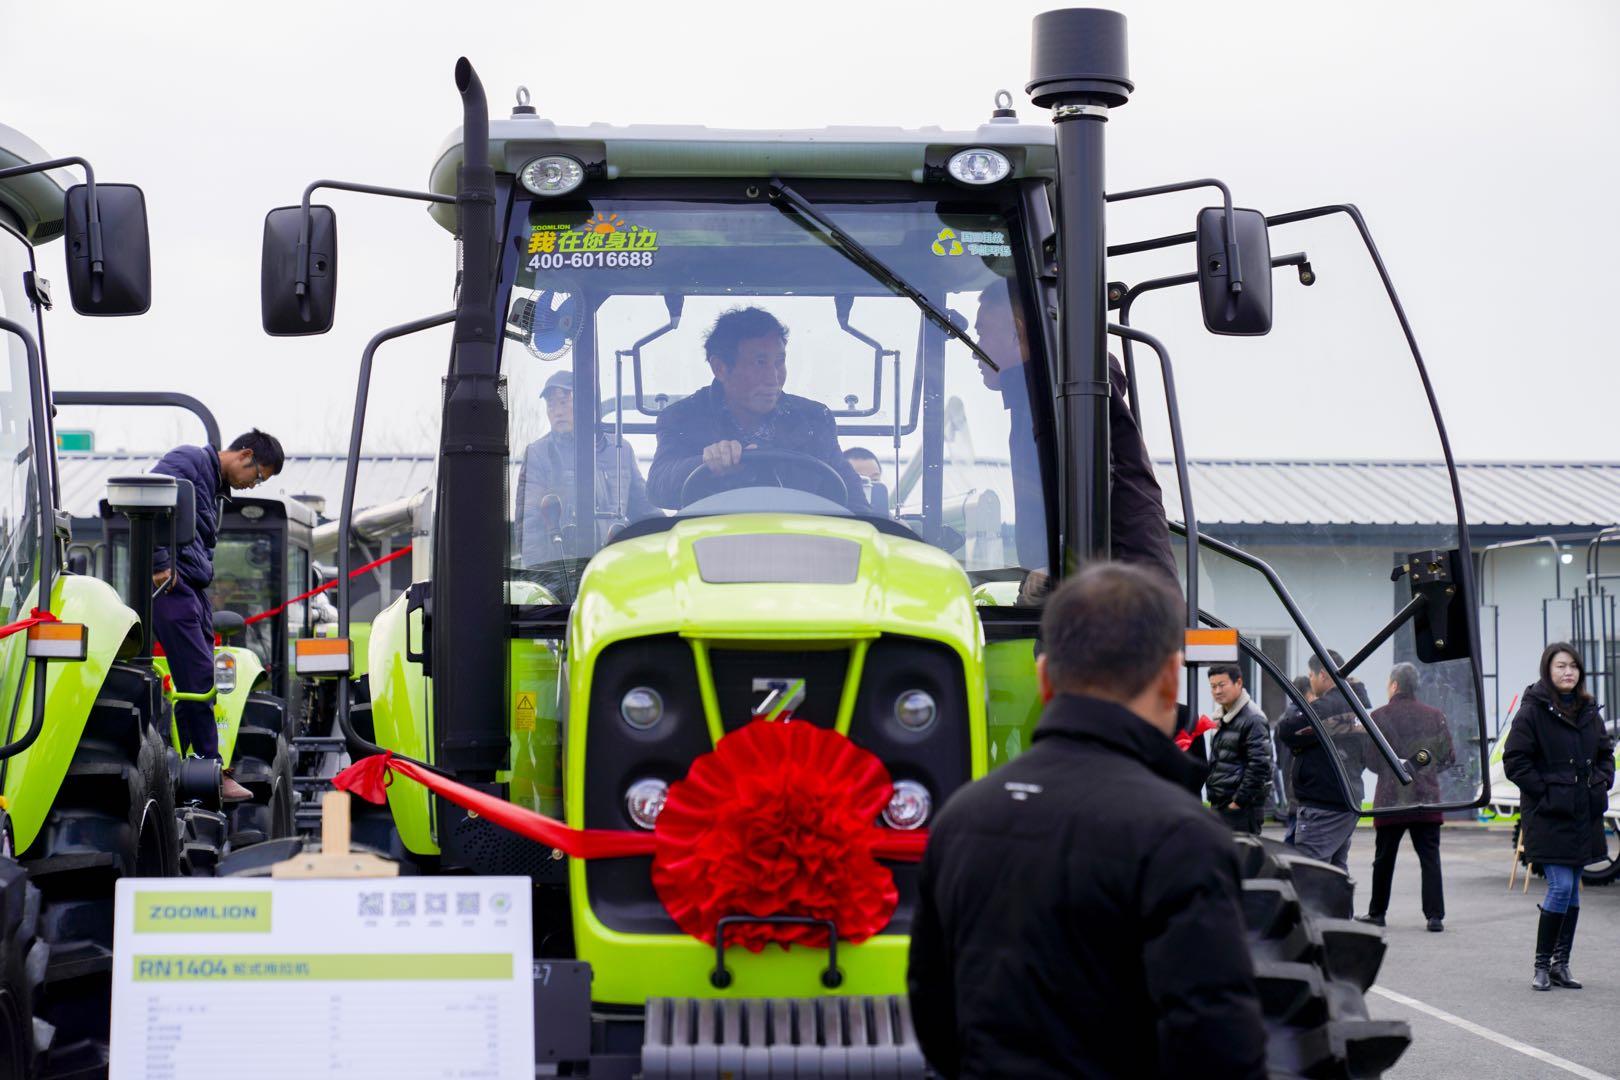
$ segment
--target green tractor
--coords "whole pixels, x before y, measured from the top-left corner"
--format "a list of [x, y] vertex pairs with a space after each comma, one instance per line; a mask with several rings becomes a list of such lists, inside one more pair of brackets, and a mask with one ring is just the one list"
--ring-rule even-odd
[[[320, 726], [321, 697], [317, 688], [291, 675], [292, 640], [311, 633], [311, 613], [306, 603], [284, 604], [287, 599], [305, 594], [314, 582], [309, 540], [315, 523], [315, 513], [298, 501], [276, 497], [237, 496], [222, 508], [215, 550], [215, 579], [208, 592], [215, 608], [215, 686], [201, 695], [187, 695], [173, 687], [164, 656], [151, 658], [170, 705], [188, 697], [209, 703], [215, 716], [223, 765], [254, 794], [251, 800], [188, 816], [181, 851], [183, 868], [189, 875], [210, 875], [225, 854], [262, 841], [291, 835], [296, 827], [295, 742], [308, 725]], [[93, 573], [117, 588], [125, 601], [138, 607], [137, 590], [148, 587], [148, 574], [137, 571], [129, 556], [141, 515], [116, 510], [103, 498], [96, 518], [75, 518], [68, 564], [81, 573]], [[177, 407], [195, 414], [215, 450], [223, 446], [216, 418], [202, 402], [185, 394], [150, 391], [57, 391], [52, 396], [56, 407]], [[329, 694], [325, 729], [331, 730]], [[178, 733], [171, 731], [171, 743], [179, 750]]]
[[[6, 466], [0, 477], [0, 616], [14, 632], [0, 640], [0, 693], [4, 715], [0, 750], [0, 1077], [93, 1076], [106, 1070], [114, 884], [119, 877], [172, 875], [177, 871], [176, 760], [167, 748], [168, 711], [158, 674], [144, 662], [143, 624], [109, 584], [66, 569], [63, 550], [70, 537], [60, 497], [43, 329], [53, 295], [35, 260], [37, 247], [63, 235], [71, 299], [81, 315], [138, 315], [148, 307], [150, 290], [145, 209], [139, 188], [96, 183], [90, 166], [80, 158], [53, 158], [17, 131], [0, 126], [0, 327], [7, 373], [0, 402]], [[64, 168], [82, 167], [88, 182], [73, 186]]]
[[[483, 88], [467, 60], [455, 67], [465, 122], [440, 151], [424, 193], [321, 180], [264, 221], [263, 324], [275, 336], [328, 331], [336, 299], [336, 215], [310, 198], [321, 186], [422, 200], [459, 243], [456, 308], [378, 332], [362, 355], [340, 534], [348, 535], [373, 357], [389, 340], [453, 322], [432, 520], [432, 573], [371, 621], [363, 679], [347, 655], [311, 657], [345, 681], [338, 714], [354, 757], [386, 752], [578, 829], [667, 840], [659, 814], [734, 739], [763, 725], [811, 725], [880, 762], [888, 779], [874, 825], [886, 838], [923, 828], [951, 792], [1027, 747], [1040, 708], [1033, 669], [1041, 599], [1051, 582], [1111, 553], [1110, 338], [1122, 344], [1137, 419], [1149, 385], [1162, 384], [1177, 482], [1191, 659], [1218, 659], [1223, 639], [1338, 747], [1346, 804], [1361, 806], [1364, 769], [1383, 768], [1403, 786], [1436, 755], [1394, 750], [1347, 684], [1361, 664], [1411, 658], [1450, 717], [1461, 760], [1441, 775], [1441, 807], [1476, 806], [1483, 795], [1483, 728], [1470, 552], [1453, 470], [1454, 521], [1428, 534], [1401, 530], [1373, 566], [1333, 559], [1328, 535], [1303, 561], [1344, 567], [1331, 592], [1295, 598], [1270, 564], [1237, 544], [1200, 534], [1171, 359], [1158, 339], [1128, 325], [1131, 304], [1150, 291], [1188, 285], [1215, 335], [1252, 338], [1270, 330], [1274, 268], [1316, 277], [1303, 255], [1271, 256], [1272, 230], [1324, 218], [1345, 219], [1412, 339], [1361, 215], [1346, 205], [1272, 215], [1237, 208], [1219, 180], [1104, 192], [1104, 130], [1131, 94], [1120, 15], [1062, 10], [1036, 19], [1031, 97], [1054, 123], [1024, 124], [1004, 99], [987, 123], [963, 129], [838, 128], [805, 132], [559, 125], [540, 118], [522, 90], [511, 118], [490, 122]], [[412, 782], [388, 786], [383, 846], [421, 872], [527, 874], [537, 889], [537, 1065], [598, 1075], [788, 1075], [880, 1062], [895, 1075], [923, 1075], [903, 992], [916, 865], [884, 859], [899, 897], [880, 930], [854, 943], [785, 902], [724, 910], [710, 932], [689, 931], [658, 886], [661, 854], [578, 859], [505, 830]], [[1380, 932], [1351, 921], [1351, 883], [1340, 870], [1243, 840], [1247, 909], [1279, 1073], [1375, 1076], [1406, 1048], [1406, 1025], [1369, 1020], [1362, 997], [1384, 955]], [[810, 449], [758, 448], [741, 429], [736, 467], [722, 473], [692, 455], [691, 429], [746, 366], [774, 408], [764, 423], [820, 425]], [[1219, 634], [1229, 623], [1291, 633], [1357, 705], [1353, 729], [1328, 729], [1256, 637]], [[1220, 193], [1191, 230], [1113, 244], [1105, 236], [1106, 205], [1203, 188]], [[1451, 464], [1416, 344], [1394, 368]], [[1109, 261], [1156, 252], [1179, 257], [1178, 272], [1129, 284], [1109, 278]], [[1336, 664], [1312, 623], [1343, 617], [1366, 645]], [[729, 353], [715, 341], [736, 309], [763, 331]], [[347, 597], [339, 596], [339, 651], [350, 637]], [[784, 814], [809, 786], [774, 790]], [[1139, 379], [1132, 347], [1157, 359]], [[791, 948], [736, 948], [773, 935]], [[714, 878], [747, 878], [746, 860]]]

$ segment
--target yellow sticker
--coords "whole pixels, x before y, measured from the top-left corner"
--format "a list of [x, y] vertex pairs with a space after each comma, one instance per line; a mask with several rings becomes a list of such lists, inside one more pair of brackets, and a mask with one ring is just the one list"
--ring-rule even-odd
[[533, 731], [536, 726], [536, 695], [531, 692], [519, 692], [514, 695], [513, 718], [514, 730], [522, 732]]

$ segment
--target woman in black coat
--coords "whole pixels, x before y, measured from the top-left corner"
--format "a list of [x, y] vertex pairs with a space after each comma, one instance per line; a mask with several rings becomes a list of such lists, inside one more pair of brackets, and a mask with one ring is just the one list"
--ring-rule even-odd
[[1584, 667], [1574, 647], [1562, 642], [1549, 645], [1541, 657], [1539, 682], [1526, 689], [1505, 744], [1503, 761], [1507, 779], [1520, 788], [1525, 858], [1543, 867], [1549, 889], [1540, 907], [1533, 988], [1547, 991], [1554, 986], [1581, 989], [1569, 972], [1568, 963], [1579, 912], [1581, 867], [1606, 855], [1603, 818], [1615, 769], [1613, 741], [1590, 694], [1584, 689]]

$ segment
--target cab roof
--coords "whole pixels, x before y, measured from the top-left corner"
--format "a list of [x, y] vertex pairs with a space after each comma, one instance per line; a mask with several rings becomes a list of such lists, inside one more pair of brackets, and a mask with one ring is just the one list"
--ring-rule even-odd
[[[1015, 177], [1056, 178], [1055, 139], [1052, 125], [1020, 123], [1014, 117], [997, 118], [972, 129], [843, 126], [789, 131], [711, 128], [699, 125], [610, 125], [563, 126], [536, 116], [519, 116], [490, 122], [490, 159], [497, 173], [516, 173], [528, 160], [546, 153], [569, 153], [603, 165], [608, 179], [643, 178], [674, 179], [781, 176], [794, 179], [810, 178], [923, 182], [929, 165], [940, 165], [955, 150], [986, 146], [1008, 152]], [[462, 129], [456, 128], [445, 141], [430, 175], [431, 192], [454, 195], [457, 170], [463, 160]], [[455, 229], [456, 211], [452, 204], [432, 204], [429, 213], [446, 229]]]
[[[75, 182], [65, 170], [53, 170], [48, 173], [36, 173], [0, 181], [0, 202], [20, 223], [24, 236], [36, 244], [54, 239], [62, 234], [64, 226], [65, 186]], [[12, 128], [0, 123], [0, 170], [48, 160], [52, 157], [34, 141]]]

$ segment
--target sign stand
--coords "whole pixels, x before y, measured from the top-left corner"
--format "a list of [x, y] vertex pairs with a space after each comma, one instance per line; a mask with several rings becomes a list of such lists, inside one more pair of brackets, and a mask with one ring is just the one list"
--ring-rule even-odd
[[398, 864], [371, 853], [350, 850], [351, 828], [351, 797], [347, 792], [329, 791], [322, 798], [322, 839], [319, 851], [306, 851], [272, 866], [271, 877], [285, 879], [379, 878], [399, 876]]

